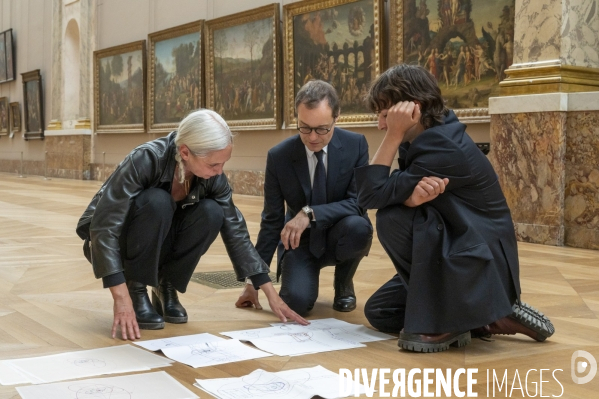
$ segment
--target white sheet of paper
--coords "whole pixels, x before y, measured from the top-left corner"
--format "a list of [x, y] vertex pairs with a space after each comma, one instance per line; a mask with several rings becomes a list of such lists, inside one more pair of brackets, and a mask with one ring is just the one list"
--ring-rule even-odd
[[15, 359], [8, 361], [11, 366], [29, 377], [32, 383], [37, 384], [110, 374], [150, 370], [150, 368], [167, 366], [171, 364], [169, 360], [130, 345], [119, 346], [65, 353], [60, 354], [22, 359]]
[[[280, 399], [309, 399], [316, 395], [328, 399], [339, 398], [339, 375], [320, 366], [315, 367], [284, 371], [272, 373], [259, 369], [245, 376], [238, 378], [208, 379], [204, 380], [198, 379], [194, 385], [221, 399], [261, 399], [265, 398]], [[360, 392], [365, 393], [364, 386], [360, 384]]]
[[207, 333], [202, 333], [193, 335], [181, 336], [159, 339], [144, 341], [135, 341], [134, 344], [142, 347], [151, 351], [157, 351], [166, 348], [179, 346], [183, 346], [206, 343], [207, 342], [224, 341], [223, 338]]
[[171, 366], [174, 361], [168, 358], [143, 350], [131, 345], [121, 345], [122, 354], [141, 362], [147, 367], [151, 368], [155, 368], [166, 367]]
[[251, 339], [250, 342], [260, 349], [281, 356], [292, 356], [313, 353], [318, 353], [338, 350], [351, 349], [366, 346], [360, 343], [345, 341], [337, 339], [327, 331], [320, 331], [316, 330], [296, 333], [289, 333], [285, 335], [279, 335], [263, 338]]
[[324, 319], [309, 320], [310, 324], [306, 326], [303, 326], [296, 322], [291, 322], [283, 323], [279, 322], [275, 323], [270, 323], [270, 325], [275, 327], [282, 326], [297, 326], [312, 329], [344, 328], [343, 327], [355, 326], [355, 324], [352, 324], [345, 321], [333, 318], [326, 318]]
[[291, 333], [301, 332], [296, 326], [284, 326], [268, 327], [260, 328], [256, 329], [244, 330], [225, 332], [219, 334], [235, 339], [242, 341], [250, 341], [253, 339], [267, 338], [280, 335], [287, 335]]
[[272, 356], [271, 354], [255, 349], [243, 344], [237, 340], [222, 340], [193, 345], [164, 348], [161, 350], [165, 355], [172, 359], [190, 366], [196, 368], [248, 360]]
[[30, 386], [16, 388], [23, 399], [121, 399], [197, 399], [197, 396], [165, 372], [158, 372], [114, 377], [83, 380]]
[[340, 339], [363, 343], [368, 342], [372, 342], [391, 339], [397, 339], [394, 336], [370, 329], [363, 325], [352, 324], [344, 321], [332, 318], [320, 319], [311, 321], [311, 324], [307, 326], [303, 326], [297, 323], [271, 323], [271, 326], [278, 328], [285, 328], [288, 330], [298, 331], [299, 332], [309, 330], [341, 330], [334, 332]]
[[18, 384], [31, 383], [31, 381], [28, 377], [11, 366], [9, 361], [0, 361], [0, 385], [14, 385]]

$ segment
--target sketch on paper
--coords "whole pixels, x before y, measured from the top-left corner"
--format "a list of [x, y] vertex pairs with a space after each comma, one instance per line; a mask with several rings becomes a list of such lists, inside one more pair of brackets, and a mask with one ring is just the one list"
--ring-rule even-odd
[[106, 367], [106, 363], [104, 360], [92, 358], [80, 358], [76, 359], [69, 359], [68, 362], [78, 367], [91, 368], [99, 368]]
[[131, 393], [124, 389], [116, 386], [93, 383], [82, 383], [69, 386], [69, 390], [75, 392], [75, 399], [131, 399], [132, 395]]
[[219, 347], [218, 344], [212, 343], [206, 343], [198, 345], [193, 345], [189, 346], [190, 351], [189, 360], [193, 357], [198, 357], [206, 359], [209, 361], [214, 361], [226, 363], [241, 360], [239, 357]]
[[[221, 399], [260, 399], [265, 398], [288, 399], [307, 399], [316, 396], [323, 398], [338, 398], [339, 378], [345, 378], [321, 366], [291, 370], [273, 373], [258, 369], [248, 375], [237, 378], [208, 379], [204, 380], [197, 379], [194, 385]], [[364, 385], [359, 384], [359, 391], [365, 393]]]
[[182, 346], [195, 345], [207, 342], [224, 341], [224, 339], [208, 333], [203, 333], [199, 334], [173, 337], [144, 341], [134, 342], [134, 344], [142, 347], [151, 351], [156, 351], [167, 348]]
[[250, 347], [243, 344], [234, 338], [233, 340], [226, 340], [202, 343], [191, 345], [162, 348], [162, 352], [169, 358], [196, 368], [247, 360], [271, 356], [270, 354]]
[[319, 336], [327, 336], [332, 340], [337, 340], [346, 343], [358, 343], [371, 342], [396, 338], [391, 335], [372, 330], [362, 325], [351, 324], [344, 321], [331, 318], [326, 319], [311, 320], [311, 325], [303, 326], [296, 323], [272, 323], [271, 327], [220, 333], [232, 338], [255, 343], [254, 339], [264, 339], [279, 341], [273, 337], [286, 336], [292, 336], [294, 341], [299, 342], [313, 340], [314, 335], [308, 333], [317, 332]]
[[115, 377], [90, 379], [74, 381], [17, 387], [17, 391], [22, 399], [197, 399], [197, 396], [164, 371], [151, 373], [135, 374]]
[[293, 381], [286, 380], [273, 373], [266, 372], [263, 370], [258, 370], [246, 376], [241, 377], [240, 381], [236, 381], [221, 387], [218, 391], [219, 396], [225, 399], [231, 399], [250, 398], [252, 397], [259, 398], [271, 396], [277, 398], [281, 395], [288, 395], [294, 386], [302, 384], [310, 379], [310, 374], [303, 371], [298, 371], [297, 376]]

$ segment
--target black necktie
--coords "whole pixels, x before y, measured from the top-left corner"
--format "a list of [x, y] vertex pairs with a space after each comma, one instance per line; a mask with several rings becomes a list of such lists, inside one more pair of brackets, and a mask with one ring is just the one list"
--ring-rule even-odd
[[[317, 163], [315, 168], [314, 177], [312, 188], [311, 203], [312, 206], [326, 204], [326, 172], [323, 160], [323, 156], [324, 152], [322, 150], [314, 153], [317, 158]], [[310, 251], [316, 258], [320, 258], [324, 254], [326, 246], [326, 231], [323, 229], [319, 229], [312, 225], [310, 236]]]

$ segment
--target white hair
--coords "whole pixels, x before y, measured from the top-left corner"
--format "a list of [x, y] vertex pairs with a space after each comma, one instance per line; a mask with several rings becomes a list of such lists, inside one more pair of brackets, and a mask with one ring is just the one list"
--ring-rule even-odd
[[183, 183], [185, 179], [185, 168], [179, 151], [180, 145], [186, 145], [194, 156], [204, 157], [212, 152], [222, 150], [232, 144], [233, 135], [224, 119], [217, 113], [208, 109], [199, 109], [189, 114], [180, 122], [175, 140], [177, 149], [177, 153], [175, 157], [179, 168], [179, 182]]

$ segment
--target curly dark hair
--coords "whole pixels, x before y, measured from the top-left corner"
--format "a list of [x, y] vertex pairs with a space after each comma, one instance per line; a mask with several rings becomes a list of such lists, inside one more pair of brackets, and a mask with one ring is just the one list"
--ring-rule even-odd
[[444, 118], [449, 111], [445, 104], [435, 78], [431, 73], [422, 67], [414, 65], [400, 64], [387, 70], [371, 83], [370, 88], [365, 100], [371, 111], [377, 113], [401, 101], [419, 101], [421, 109], [421, 117], [420, 122], [425, 129], [442, 124]]

